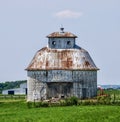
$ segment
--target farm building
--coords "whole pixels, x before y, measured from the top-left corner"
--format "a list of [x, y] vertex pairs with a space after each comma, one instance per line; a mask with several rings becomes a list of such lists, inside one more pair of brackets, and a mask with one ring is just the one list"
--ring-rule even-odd
[[4, 90], [3, 89], [2, 94], [6, 95], [4, 94], [9, 95], [7, 94], [16, 95], [26, 95], [27, 93], [27, 83], [23, 83], [19, 85], [21, 86], [19, 88], [11, 89]]
[[38, 50], [28, 67], [26, 68], [27, 72], [28, 79], [27, 80], [28, 93], [27, 100], [30, 101], [45, 99], [48, 99], [53, 97], [58, 98], [64, 98], [68, 97], [75, 96], [79, 98], [91, 98], [97, 95], [97, 71], [98, 69], [94, 63], [88, 52], [84, 49], [76, 45], [76, 40], [77, 36], [69, 32], [64, 32], [64, 28], [60, 28], [60, 32], [54, 32], [47, 36], [48, 40], [48, 46]]

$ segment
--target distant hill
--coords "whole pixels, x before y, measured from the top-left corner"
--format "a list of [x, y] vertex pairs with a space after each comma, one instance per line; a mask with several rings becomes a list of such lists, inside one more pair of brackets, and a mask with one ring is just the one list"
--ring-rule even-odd
[[120, 85], [97, 85], [100, 87], [104, 89], [120, 89]]
[[25, 83], [28, 81], [26, 80], [20, 80], [18, 81], [9, 81], [2, 83], [0, 83], [0, 95], [2, 92], [2, 90], [11, 89], [20, 87], [20, 84]]

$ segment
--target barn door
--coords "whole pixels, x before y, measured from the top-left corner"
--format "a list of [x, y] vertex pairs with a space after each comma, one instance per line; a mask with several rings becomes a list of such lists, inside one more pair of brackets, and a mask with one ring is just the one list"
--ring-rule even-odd
[[8, 91], [9, 96], [10, 95], [14, 95], [14, 90], [10, 90], [12, 91]]
[[82, 88], [82, 97], [84, 100], [87, 96], [87, 89], [86, 88]]
[[47, 94], [48, 98], [55, 97], [59, 98], [57, 97], [61, 98], [59, 97], [64, 98], [66, 96], [70, 96], [71, 94], [71, 90], [73, 85], [71, 84], [73, 83], [65, 83], [61, 82], [63, 83], [47, 83], [48, 89], [47, 90]]

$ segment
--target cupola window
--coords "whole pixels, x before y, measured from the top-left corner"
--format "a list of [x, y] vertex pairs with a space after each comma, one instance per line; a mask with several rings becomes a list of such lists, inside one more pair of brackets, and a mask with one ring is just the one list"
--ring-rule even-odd
[[67, 41], [67, 45], [70, 45], [72, 43], [69, 41]]
[[54, 41], [52, 41], [52, 45], [55, 45], [57, 43]]

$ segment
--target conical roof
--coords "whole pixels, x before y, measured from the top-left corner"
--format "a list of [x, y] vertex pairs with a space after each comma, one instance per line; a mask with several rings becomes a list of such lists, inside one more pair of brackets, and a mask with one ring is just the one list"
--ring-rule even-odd
[[37, 52], [29, 65], [26, 70], [56, 70], [98, 70], [98, 69], [94, 63], [88, 52], [82, 48], [78, 47], [73, 49], [53, 49], [46, 47], [43, 48]]
[[51, 38], [64, 38], [62, 37], [67, 38], [77, 38], [77, 36], [70, 32], [54, 32], [50, 34], [46, 37]]

